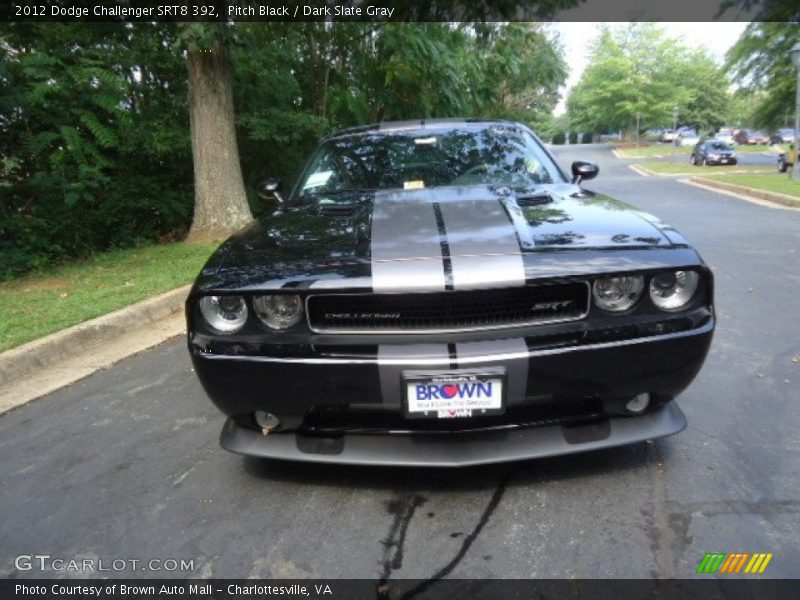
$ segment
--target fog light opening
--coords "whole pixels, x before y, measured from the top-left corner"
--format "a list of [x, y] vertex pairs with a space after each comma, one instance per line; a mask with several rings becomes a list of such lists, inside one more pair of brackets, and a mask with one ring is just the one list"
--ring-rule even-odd
[[633, 414], [640, 414], [645, 411], [648, 407], [650, 403], [649, 398], [647, 394], [642, 394], [630, 400], [625, 404], [625, 408], [628, 413]]
[[254, 416], [257, 424], [261, 427], [262, 435], [266, 436], [280, 425], [280, 420], [273, 414], [263, 411], [256, 411]]

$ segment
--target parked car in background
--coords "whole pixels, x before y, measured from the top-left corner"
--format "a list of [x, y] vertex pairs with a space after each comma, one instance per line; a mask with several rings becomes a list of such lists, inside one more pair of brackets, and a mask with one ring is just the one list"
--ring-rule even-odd
[[644, 132], [642, 136], [644, 140], [660, 141], [660, 136], [665, 130], [662, 128], [653, 128]]
[[793, 143], [795, 138], [795, 130], [792, 128], [780, 128], [771, 136], [770, 143], [773, 144]]
[[700, 139], [697, 131], [691, 128], [679, 128], [674, 143], [675, 145], [689, 147], [694, 146], [698, 143]]
[[713, 137], [716, 139], [731, 144], [735, 143], [734, 134], [734, 128], [720, 128]]
[[699, 142], [695, 146], [690, 157], [690, 163], [696, 166], [701, 165], [724, 165], [728, 164], [733, 165], [737, 164], [737, 160], [735, 150], [726, 142], [721, 140], [713, 139]]
[[678, 231], [632, 206], [582, 188], [582, 182], [599, 174], [597, 165], [577, 160], [567, 175], [528, 127], [508, 121], [425, 120], [354, 127], [331, 135], [318, 146], [290, 193], [281, 196], [278, 179], [263, 180], [258, 193], [275, 204], [276, 212], [231, 237], [212, 256], [199, 275], [186, 302], [189, 348], [195, 372], [210, 398], [228, 418], [219, 441], [228, 450], [247, 455], [316, 462], [385, 465], [465, 466], [580, 452], [648, 440], [680, 432], [687, 421], [674, 400], [695, 378], [708, 352], [715, 325], [712, 272]]
[[657, 140], [660, 142], [665, 143], [673, 142], [677, 134], [675, 130], [671, 129], [663, 129]]
[[748, 129], [740, 129], [734, 136], [736, 143], [746, 145], [768, 144], [770, 142], [770, 138], [760, 131], [756, 131]]

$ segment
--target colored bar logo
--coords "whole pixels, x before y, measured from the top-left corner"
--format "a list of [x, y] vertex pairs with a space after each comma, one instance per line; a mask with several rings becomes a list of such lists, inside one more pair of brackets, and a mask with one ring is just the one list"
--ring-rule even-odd
[[697, 568], [696, 573], [701, 574], [763, 574], [772, 558], [773, 553], [706, 553], [704, 557]]

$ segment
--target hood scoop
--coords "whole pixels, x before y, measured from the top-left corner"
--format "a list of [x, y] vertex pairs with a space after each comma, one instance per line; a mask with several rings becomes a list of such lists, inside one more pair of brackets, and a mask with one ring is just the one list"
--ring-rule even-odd
[[521, 195], [516, 197], [516, 203], [521, 208], [532, 207], [552, 203], [554, 199], [548, 194], [536, 194], [530, 195]]
[[334, 205], [323, 205], [319, 207], [319, 214], [323, 216], [351, 217], [356, 211], [359, 206], [352, 204], [336, 204]]

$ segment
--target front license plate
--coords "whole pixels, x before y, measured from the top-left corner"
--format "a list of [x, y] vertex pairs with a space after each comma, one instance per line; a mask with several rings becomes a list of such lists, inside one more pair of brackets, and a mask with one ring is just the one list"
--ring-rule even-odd
[[457, 371], [422, 373], [404, 373], [403, 382], [405, 400], [406, 416], [410, 418], [429, 418], [433, 419], [456, 418], [465, 418], [504, 413], [506, 378], [503, 369], [491, 372]]
[[728, 163], [728, 159], [721, 159], [721, 161], [719, 161], [723, 164], [727, 164]]

